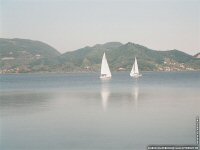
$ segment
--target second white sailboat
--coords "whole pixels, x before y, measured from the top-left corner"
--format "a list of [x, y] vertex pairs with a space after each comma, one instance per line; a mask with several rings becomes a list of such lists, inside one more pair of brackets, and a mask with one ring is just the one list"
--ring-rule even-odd
[[136, 57], [135, 56], [135, 60], [131, 71], [130, 74], [131, 77], [137, 78], [143, 75], [139, 73], [138, 65]]

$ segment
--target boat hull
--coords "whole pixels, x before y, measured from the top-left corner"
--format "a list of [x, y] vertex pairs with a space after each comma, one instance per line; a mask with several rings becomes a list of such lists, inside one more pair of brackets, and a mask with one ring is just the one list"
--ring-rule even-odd
[[130, 74], [130, 76], [134, 78], [138, 78], [142, 76], [142, 74]]
[[100, 79], [103, 80], [107, 80], [111, 79], [111, 76], [107, 77], [108, 76], [100, 76]]

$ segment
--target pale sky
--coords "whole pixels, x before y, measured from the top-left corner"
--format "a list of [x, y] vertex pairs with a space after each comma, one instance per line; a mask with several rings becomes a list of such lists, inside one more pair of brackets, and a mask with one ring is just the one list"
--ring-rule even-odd
[[22, 38], [43, 41], [57, 49], [62, 53], [84, 47], [114, 41], [125, 43], [130, 42], [137, 43], [156, 50], [161, 50], [178, 49], [190, 54], [194, 54], [200, 51], [200, 0], [120, 0], [0, 0], [0, 38]]

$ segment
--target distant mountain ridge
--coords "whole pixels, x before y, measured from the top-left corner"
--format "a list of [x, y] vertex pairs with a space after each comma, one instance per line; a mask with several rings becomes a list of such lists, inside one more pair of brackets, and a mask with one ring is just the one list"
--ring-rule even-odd
[[60, 55], [60, 53], [54, 48], [50, 46], [49, 45], [39, 41], [35, 41], [26, 39], [17, 39], [19, 38], [11, 39], [6, 39], [0, 38], [0, 64], [1, 72], [6, 72], [10, 73], [15, 72], [30, 72], [32, 71], [32, 67], [29, 65], [33, 62], [37, 61], [41, 59], [52, 58], [54, 58]]
[[[129, 42], [125, 44], [117, 43], [115, 46], [115, 42], [110, 42], [112, 43], [99, 44], [92, 47], [85, 47], [71, 52], [67, 52], [63, 54], [59, 57], [61, 64], [65, 64], [69, 67], [65, 69], [70, 71], [70, 68], [89, 68], [90, 70], [97, 71], [100, 67], [100, 65], [103, 53], [106, 52], [107, 57], [111, 70], [115, 71], [120, 69], [126, 70], [130, 70], [133, 63], [134, 57], [138, 57], [139, 69], [145, 71], [174, 71], [199, 69], [200, 62], [192, 56], [183, 52], [177, 50], [161, 51], [152, 50], [142, 45], [136, 44]], [[107, 45], [110, 45], [108, 49]]]
[[16, 38], [12, 39], [6, 39], [0, 38], [0, 56], [1, 58], [7, 56], [11, 53], [14, 55], [20, 55], [20, 53], [25, 51], [33, 55], [40, 55], [44, 57], [52, 57], [60, 55], [60, 53], [54, 48], [45, 43], [39, 41], [35, 41], [26, 39], [20, 39]]
[[137, 57], [140, 71], [171, 71], [194, 70], [200, 70], [200, 59], [194, 57], [178, 50], [160, 51], [153, 50], [141, 45], [129, 42], [125, 44], [118, 42], [110, 42], [103, 44], [97, 44], [91, 47], [87, 46], [74, 51], [68, 52], [61, 54], [54, 48], [42, 42], [29, 40], [17, 39], [0, 39], [0, 67], [1, 73], [24, 72], [66, 72], [99, 71], [100, 69], [101, 61], [103, 53], [106, 52], [107, 59], [112, 72], [113, 71], [124, 70], [130, 71], [133, 64], [134, 57]]

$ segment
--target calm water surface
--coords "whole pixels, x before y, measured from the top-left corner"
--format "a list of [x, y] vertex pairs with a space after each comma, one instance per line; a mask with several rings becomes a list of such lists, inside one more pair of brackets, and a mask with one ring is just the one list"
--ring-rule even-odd
[[195, 117], [200, 114], [200, 72], [171, 72], [167, 73], [155, 72], [144, 72], [142, 77], [138, 81], [129, 77], [129, 73], [123, 73], [114, 73], [113, 78], [109, 81], [100, 81], [98, 74], [92, 73], [88, 74], [84, 73], [76, 74], [31, 74], [9, 75], [0, 75], [0, 149], [3, 150], [104, 150], [143, 150], [150, 144], [195, 144]]

